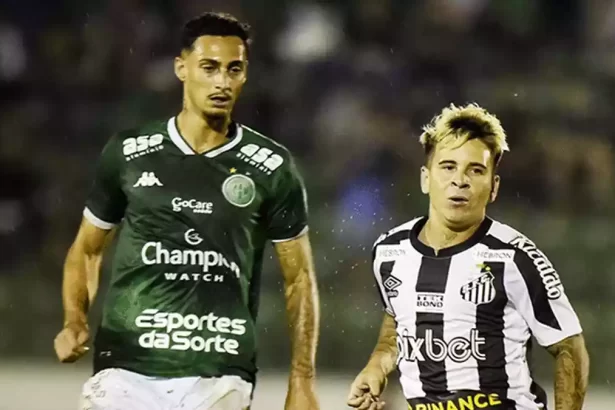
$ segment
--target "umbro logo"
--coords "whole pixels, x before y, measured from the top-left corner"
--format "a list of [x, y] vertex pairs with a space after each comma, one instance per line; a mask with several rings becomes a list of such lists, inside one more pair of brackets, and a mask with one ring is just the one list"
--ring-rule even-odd
[[395, 288], [399, 287], [402, 283], [399, 279], [392, 275], [389, 276], [384, 280], [383, 285], [386, 291], [387, 296], [390, 297], [394, 297], [398, 296], [399, 292]]
[[134, 187], [146, 187], [159, 186], [163, 186], [159, 179], [155, 176], [154, 172], [143, 172], [139, 179], [137, 181], [133, 186]]

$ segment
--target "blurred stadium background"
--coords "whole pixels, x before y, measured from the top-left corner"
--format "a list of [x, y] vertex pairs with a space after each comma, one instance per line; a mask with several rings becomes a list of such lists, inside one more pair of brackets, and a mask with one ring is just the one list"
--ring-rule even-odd
[[[171, 71], [179, 24], [197, 13], [213, 9], [233, 13], [251, 23], [256, 34], [249, 81], [235, 118], [285, 144], [295, 153], [306, 179], [311, 207], [311, 228], [322, 300], [322, 333], [318, 357], [322, 409], [344, 408], [348, 384], [366, 361], [376, 339], [381, 313], [369, 266], [369, 248], [380, 232], [422, 213], [427, 201], [418, 190], [418, 171], [423, 157], [417, 141], [421, 126], [446, 104], [475, 101], [497, 114], [508, 132], [512, 151], [503, 161], [503, 192], [489, 213], [527, 234], [548, 254], [558, 269], [583, 323], [592, 359], [591, 388], [585, 409], [615, 409], [615, 305], [614, 208], [615, 1], [609, 0], [174, 0], [56, 0], [1, 0], [0, 5], [0, 385], [0, 410], [76, 409], [76, 397], [89, 371], [89, 357], [75, 367], [54, 364], [52, 341], [61, 324], [60, 286], [63, 257], [77, 229], [93, 163], [110, 133], [155, 118], [167, 118], [179, 110], [181, 90]], [[275, 259], [268, 258], [264, 277], [260, 318], [261, 382], [257, 388], [255, 409], [282, 408], [288, 364], [288, 344], [281, 279]], [[553, 363], [543, 351], [535, 351], [537, 377], [549, 387]], [[393, 408], [403, 408], [394, 377], [389, 386]], [[90, 321], [95, 327], [100, 308], [100, 299]]]

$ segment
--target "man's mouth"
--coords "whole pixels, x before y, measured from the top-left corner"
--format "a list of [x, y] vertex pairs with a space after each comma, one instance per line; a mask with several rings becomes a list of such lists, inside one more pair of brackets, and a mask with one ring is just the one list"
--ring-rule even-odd
[[209, 97], [209, 99], [217, 103], [226, 103], [230, 101], [231, 101], [231, 96], [224, 94], [217, 94]]
[[466, 197], [462, 196], [452, 196], [448, 198], [449, 200], [450, 201], [457, 205], [463, 205], [468, 203], [469, 201], [470, 200]]

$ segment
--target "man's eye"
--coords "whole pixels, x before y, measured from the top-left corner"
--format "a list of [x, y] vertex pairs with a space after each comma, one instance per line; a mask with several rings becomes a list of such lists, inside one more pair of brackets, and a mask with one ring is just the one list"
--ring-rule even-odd
[[211, 66], [202, 66], [202, 69], [207, 72], [211, 72], [215, 70], [215, 67]]

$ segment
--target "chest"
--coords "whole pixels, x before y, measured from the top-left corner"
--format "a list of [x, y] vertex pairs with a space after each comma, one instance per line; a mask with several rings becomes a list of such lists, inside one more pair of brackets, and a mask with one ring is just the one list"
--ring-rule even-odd
[[506, 263], [486, 261], [476, 257], [474, 253], [468, 251], [450, 258], [434, 258], [423, 256], [415, 252], [408, 251], [393, 261], [385, 262], [380, 264], [383, 285], [398, 321], [417, 323], [432, 320], [448, 322], [453, 326], [457, 324], [462, 325], [475, 323], [482, 320], [489, 321], [501, 320], [508, 299], [506, 295], [505, 282]]
[[269, 189], [241, 160], [230, 157], [225, 160], [213, 160], [201, 156], [151, 155], [128, 162], [121, 177], [122, 189], [128, 201], [127, 212], [129, 218], [155, 218], [158, 224], [162, 226], [181, 220], [193, 226], [224, 227], [246, 224], [257, 224], [261, 214], [261, 209], [269, 194]]

